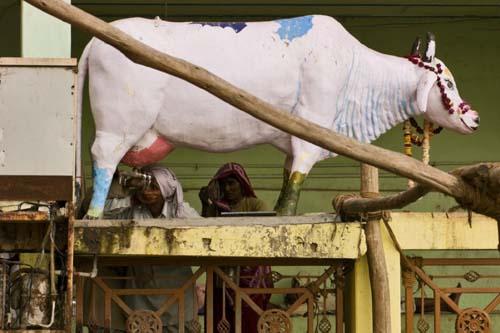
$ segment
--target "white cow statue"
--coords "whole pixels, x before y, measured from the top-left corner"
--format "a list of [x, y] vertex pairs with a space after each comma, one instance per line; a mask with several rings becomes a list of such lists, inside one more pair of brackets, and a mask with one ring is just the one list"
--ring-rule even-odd
[[[111, 23], [140, 41], [168, 54], [191, 62], [283, 110], [363, 142], [369, 143], [397, 124], [420, 114], [437, 125], [465, 134], [473, 132], [479, 125], [479, 116], [460, 97], [452, 75], [443, 62], [434, 58], [435, 42], [430, 38], [424, 58], [419, 58], [418, 52], [407, 58], [383, 54], [364, 46], [331, 17], [314, 15], [266, 22], [238, 23], [175, 23], [154, 19], [130, 18]], [[134, 63], [116, 49], [97, 39], [92, 39], [85, 48], [79, 63], [79, 85], [81, 99], [85, 75], [89, 73], [90, 102], [96, 127], [95, 141], [92, 146], [94, 191], [87, 217], [96, 218], [101, 216], [113, 173], [121, 160], [138, 165], [152, 163], [162, 158], [174, 147], [190, 147], [213, 152], [227, 152], [266, 143], [271, 144], [286, 154], [285, 178], [277, 209], [281, 214], [294, 214], [301, 185], [314, 164], [335, 154], [283, 132], [237, 109], [203, 90], [175, 77]]]

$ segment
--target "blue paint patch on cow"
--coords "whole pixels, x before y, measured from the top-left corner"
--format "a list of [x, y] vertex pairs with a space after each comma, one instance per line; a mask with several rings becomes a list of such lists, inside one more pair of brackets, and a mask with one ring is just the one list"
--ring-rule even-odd
[[245, 22], [193, 22], [190, 24], [199, 24], [203, 26], [207, 26], [224, 28], [228, 27], [230, 28], [237, 33], [241, 32], [241, 31], [248, 26]]
[[409, 119], [409, 109], [407, 101], [403, 100], [401, 101], [400, 102], [400, 107], [402, 111], [404, 119], [405, 121], [408, 117]]
[[414, 109], [414, 105], [411, 101], [409, 104], [409, 114], [407, 115], [412, 116], [413, 116], [417, 114], [417, 112], [415, 108]]
[[369, 132], [370, 138], [370, 142], [377, 138], [378, 118], [379, 106], [379, 102], [377, 98], [378, 96], [375, 92], [375, 91], [372, 87], [371, 92], [371, 105], [369, 113], [370, 113]]
[[390, 124], [394, 122], [393, 114], [392, 110], [393, 106], [392, 104], [393, 98], [393, 91], [392, 86], [388, 86], [386, 82], [384, 87], [383, 94], [382, 94], [385, 101], [384, 106], [384, 110], [382, 113], [382, 123], [380, 129], [381, 130], [381, 134], [386, 132], [391, 126]]
[[[399, 122], [401, 122], [407, 119], [408, 117], [406, 110], [406, 104], [407, 104], [403, 99], [402, 100], [403, 96], [401, 96], [401, 81], [398, 81], [397, 92], [399, 93], [395, 96], [398, 100], [398, 111], [401, 118], [402, 119], [398, 119]], [[395, 125], [397, 124], [392, 124]]]
[[374, 140], [378, 137], [379, 133], [379, 128], [378, 130], [379, 124], [380, 102], [380, 94], [376, 91], [372, 89], [373, 94], [372, 95], [372, 100], [373, 106], [371, 112], [370, 122], [371, 132], [370, 141]]
[[352, 81], [351, 81], [356, 59], [354, 52], [353, 52], [350, 66], [348, 72], [347, 81], [345, 85], [343, 86], [339, 96], [343, 96], [343, 98], [339, 98], [337, 101], [335, 117], [333, 123], [330, 128], [332, 128], [335, 124], [335, 131], [342, 133], [342, 128], [345, 128], [346, 118], [345, 120], [346, 115], [349, 111], [348, 108], [348, 95]]
[[370, 88], [369, 93], [368, 101], [369, 105], [367, 110], [366, 119], [366, 124], [368, 140], [367, 142], [371, 142], [373, 140], [374, 136], [374, 119], [376, 110], [375, 108], [376, 106], [374, 96], [375, 96], [373, 88]]
[[361, 111], [362, 113], [361, 120], [362, 138], [362, 142], [366, 143], [370, 142], [370, 112], [373, 107], [371, 104], [371, 95], [372, 89], [367, 89], [366, 94], [365, 104]]
[[93, 194], [89, 209], [89, 213], [92, 212], [100, 215], [103, 211], [105, 202], [112, 179], [112, 173], [109, 169], [103, 168], [98, 168], [94, 163], [93, 172]]
[[293, 39], [301, 37], [307, 34], [308, 31], [312, 28], [313, 24], [312, 22], [313, 16], [304, 16], [304, 17], [276, 20], [280, 27], [277, 32], [281, 40], [286, 40], [291, 42]]

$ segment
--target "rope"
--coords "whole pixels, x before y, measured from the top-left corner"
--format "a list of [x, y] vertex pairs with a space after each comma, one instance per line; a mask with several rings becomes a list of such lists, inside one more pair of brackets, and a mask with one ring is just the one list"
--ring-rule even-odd
[[360, 198], [360, 195], [356, 194], [341, 194], [343, 195], [338, 195], [332, 199], [332, 206], [333, 206], [336, 212], [341, 218], [342, 221], [354, 221], [360, 218], [360, 214], [356, 213], [352, 214], [346, 213], [343, 208], [344, 202], [347, 200], [356, 198]]
[[415, 267], [415, 265], [409, 260], [407, 256], [403, 251], [389, 223], [389, 219], [388, 218], [384, 218], [382, 219], [386, 228], [395, 247], [399, 254], [400, 254], [401, 262], [405, 269], [415, 272], [416, 272]]
[[380, 193], [376, 192], [373, 192], [365, 191], [360, 193], [362, 198], [376, 198], [380, 197]]
[[355, 194], [345, 194], [336, 196], [332, 201], [332, 204], [336, 212], [340, 217], [342, 221], [346, 222], [351, 221], [358, 221], [365, 222], [370, 220], [379, 219], [390, 219], [390, 211], [384, 210], [375, 211], [367, 212], [363, 212], [349, 213], [344, 211], [343, 207], [346, 200], [361, 198], [375, 198], [380, 197], [380, 194], [376, 192], [362, 192], [361, 195]]

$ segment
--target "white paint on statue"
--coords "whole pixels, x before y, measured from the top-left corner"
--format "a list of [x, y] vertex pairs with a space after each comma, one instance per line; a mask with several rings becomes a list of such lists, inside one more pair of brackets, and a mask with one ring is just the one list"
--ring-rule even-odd
[[[308, 16], [299, 18], [264, 22], [242, 23], [175, 23], [137, 18], [116, 21], [113, 25], [154, 48], [202, 67], [238, 87], [283, 110], [363, 142], [370, 142], [397, 124], [411, 116], [422, 114], [436, 124], [461, 133], [471, 133], [477, 126], [477, 112], [448, 114], [441, 100], [442, 95], [435, 83], [437, 75], [402, 58], [379, 53], [364, 46], [332, 18], [324, 16]], [[228, 152], [268, 142], [291, 157], [291, 170], [307, 174], [316, 162], [335, 155], [316, 146], [280, 131], [238, 110], [205, 91], [177, 78], [132, 62], [119, 51], [97, 39], [93, 39], [86, 48], [80, 60], [80, 88], [88, 70], [91, 105], [97, 132], [92, 151], [96, 172], [99, 191], [107, 191], [106, 184], [122, 157], [146, 134], [153, 130], [174, 146], [185, 146], [213, 152]], [[92, 201], [93, 215], [101, 214], [104, 196], [97, 192], [98, 199]], [[447, 88], [446, 94], [455, 106], [462, 103], [458, 90]], [[445, 70], [442, 75], [455, 86], [453, 78], [443, 63], [435, 59]]]

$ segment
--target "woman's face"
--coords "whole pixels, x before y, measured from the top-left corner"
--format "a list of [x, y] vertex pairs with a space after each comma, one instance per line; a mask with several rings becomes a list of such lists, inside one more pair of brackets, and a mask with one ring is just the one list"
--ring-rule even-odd
[[236, 203], [240, 201], [243, 197], [241, 186], [238, 180], [234, 177], [227, 177], [221, 181], [223, 196], [228, 202], [232, 203]]

